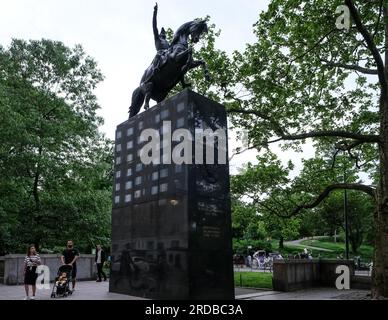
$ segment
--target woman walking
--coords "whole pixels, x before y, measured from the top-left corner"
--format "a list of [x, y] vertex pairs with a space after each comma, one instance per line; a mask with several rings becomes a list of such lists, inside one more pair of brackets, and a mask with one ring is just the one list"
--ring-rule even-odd
[[[36, 272], [37, 266], [41, 264], [41, 260], [38, 254], [37, 253], [34, 245], [30, 245], [28, 248], [24, 263], [25, 267], [25, 275], [24, 280], [26, 296], [24, 300], [35, 299], [36, 287], [36, 282], [38, 275]], [[32, 295], [30, 299], [29, 295], [29, 288], [30, 284], [32, 287]]]

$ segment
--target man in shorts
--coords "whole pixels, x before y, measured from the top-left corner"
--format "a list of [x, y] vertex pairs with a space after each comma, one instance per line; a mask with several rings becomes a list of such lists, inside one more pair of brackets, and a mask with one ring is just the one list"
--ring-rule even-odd
[[61, 261], [63, 265], [71, 265], [72, 267], [72, 288], [73, 292], [75, 290], [76, 278], [77, 268], [76, 261], [79, 257], [80, 255], [78, 249], [74, 248], [74, 245], [72, 240], [68, 240], [70, 241], [67, 241], [67, 246], [66, 248], [63, 252], [61, 257]]

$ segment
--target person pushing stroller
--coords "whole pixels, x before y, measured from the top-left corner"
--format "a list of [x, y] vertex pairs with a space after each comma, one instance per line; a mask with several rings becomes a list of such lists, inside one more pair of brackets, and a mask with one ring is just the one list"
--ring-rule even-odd
[[74, 248], [74, 245], [72, 240], [67, 241], [67, 246], [66, 248], [63, 252], [61, 257], [61, 261], [63, 265], [68, 265], [72, 267], [71, 277], [72, 281], [72, 292], [76, 291], [75, 290], [77, 267], [76, 262], [80, 255], [78, 249]]

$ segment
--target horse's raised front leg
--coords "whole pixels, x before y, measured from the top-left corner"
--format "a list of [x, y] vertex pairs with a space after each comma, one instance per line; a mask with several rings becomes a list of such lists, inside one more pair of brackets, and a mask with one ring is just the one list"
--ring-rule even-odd
[[191, 83], [186, 83], [185, 80], [185, 74], [191, 69], [192, 69], [193, 58], [192, 57], [192, 49], [190, 48], [183, 53], [185, 53], [189, 55], [183, 56], [183, 54], [181, 58], [186, 58], [186, 62], [182, 68], [181, 67], [181, 72], [182, 76], [181, 77], [180, 82], [183, 88], [184, 89], [188, 87], [191, 87]]
[[210, 82], [211, 80], [210, 74], [205, 61], [201, 60], [196, 60], [198, 61], [192, 61], [189, 67], [189, 70], [196, 68], [199, 66], [201, 66], [203, 70], [205, 79], [206, 81]]

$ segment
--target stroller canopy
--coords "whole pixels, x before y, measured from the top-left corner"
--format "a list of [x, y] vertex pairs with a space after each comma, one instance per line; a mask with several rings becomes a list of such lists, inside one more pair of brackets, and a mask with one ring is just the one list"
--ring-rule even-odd
[[63, 272], [70, 273], [72, 270], [72, 266], [68, 265], [63, 265], [59, 267], [58, 272], [62, 273]]

